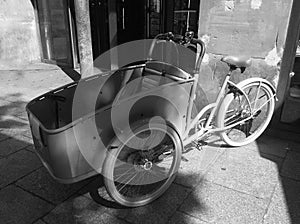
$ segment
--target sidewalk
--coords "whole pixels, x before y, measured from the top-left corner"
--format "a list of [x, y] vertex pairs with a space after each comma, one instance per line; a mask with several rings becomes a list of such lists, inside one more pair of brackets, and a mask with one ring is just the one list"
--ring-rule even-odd
[[[0, 70], [0, 223], [34, 224], [113, 223], [207, 223], [300, 223], [300, 144], [264, 135], [256, 142], [241, 148], [234, 148], [224, 147], [218, 137], [212, 137], [209, 143], [201, 152], [194, 150], [184, 154], [178, 176], [167, 192], [159, 199], [147, 206], [131, 209], [124, 209], [117, 207], [106, 194], [101, 177], [92, 178], [79, 183], [68, 185], [59, 184], [52, 179], [35, 154], [26, 113], [24, 109], [26, 105], [31, 99], [52, 89], [73, 81], [56, 66], [40, 64], [23, 70]], [[98, 187], [101, 197], [93, 196], [93, 200], [88, 192]]]

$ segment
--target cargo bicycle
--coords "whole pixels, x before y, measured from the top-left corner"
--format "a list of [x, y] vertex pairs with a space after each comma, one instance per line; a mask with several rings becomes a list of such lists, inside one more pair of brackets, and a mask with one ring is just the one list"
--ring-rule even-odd
[[[221, 59], [229, 68], [215, 101], [205, 106], [196, 115], [192, 117], [193, 105], [198, 87], [200, 66], [205, 53], [205, 44], [200, 39], [194, 38], [193, 32], [187, 32], [184, 36], [168, 33], [158, 35], [153, 41], [150, 47], [149, 58], [142, 62], [124, 67], [111, 73], [99, 91], [99, 83], [104, 83], [100, 80], [108, 75], [100, 74], [67, 85], [47, 93], [31, 101], [26, 107], [29, 119], [36, 151], [41, 160], [53, 178], [62, 183], [74, 183], [95, 175], [101, 173], [108, 193], [119, 204], [130, 207], [143, 206], [155, 200], [165, 192], [173, 181], [179, 168], [184, 147], [192, 142], [200, 146], [207, 136], [217, 132], [229, 146], [243, 146], [256, 140], [266, 129], [273, 115], [276, 95], [274, 87], [267, 80], [260, 78], [250, 78], [236, 84], [230, 80], [233, 71], [240, 69], [242, 74], [251, 64], [251, 60], [243, 57], [226, 56]], [[151, 59], [152, 52], [156, 45], [162, 41], [187, 47], [199, 45], [200, 51], [193, 72], [188, 72], [178, 67], [168, 63]], [[97, 95], [92, 106], [88, 105], [88, 98]], [[86, 109], [74, 112], [74, 105], [77, 101], [78, 107]], [[124, 119], [124, 113], [128, 113], [128, 118]]]

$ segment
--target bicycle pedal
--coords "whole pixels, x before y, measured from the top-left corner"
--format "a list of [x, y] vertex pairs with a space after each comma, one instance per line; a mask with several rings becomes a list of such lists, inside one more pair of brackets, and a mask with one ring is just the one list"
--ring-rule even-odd
[[201, 140], [199, 140], [198, 142], [197, 140], [197, 145], [201, 146], [205, 146], [209, 144], [205, 141]]
[[196, 147], [198, 151], [202, 151], [203, 150], [203, 146], [209, 145], [208, 144], [208, 143], [202, 140], [199, 140], [196, 145]]
[[196, 146], [196, 148], [198, 151], [202, 151], [203, 149], [203, 147], [201, 146]]

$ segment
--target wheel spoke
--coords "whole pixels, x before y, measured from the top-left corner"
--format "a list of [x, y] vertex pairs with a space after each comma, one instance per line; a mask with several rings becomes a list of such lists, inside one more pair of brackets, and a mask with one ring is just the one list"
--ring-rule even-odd
[[157, 142], [155, 140], [158, 136], [158, 132], [156, 131], [151, 131], [150, 136], [148, 137], [144, 146], [144, 148], [152, 148], [156, 146], [157, 146]]
[[115, 181], [120, 182], [121, 181], [122, 182], [120, 179], [124, 177], [124, 176], [128, 176], [133, 174], [137, 172], [128, 172], [130, 171], [134, 171], [134, 168], [131, 169], [122, 174], [118, 175], [115, 176], [116, 180], [115, 178]]
[[120, 191], [130, 182], [136, 177], [138, 173], [136, 173], [133, 177], [128, 180], [127, 183], [123, 184], [123, 186], [118, 190]]
[[[273, 94], [270, 89], [262, 82], [255, 82], [247, 84], [245, 87], [240, 87], [246, 95], [241, 95], [237, 97], [231, 96], [231, 99], [229, 96], [225, 99], [220, 107], [220, 110], [217, 123], [218, 123], [219, 127], [225, 127], [234, 126], [228, 130], [224, 131], [221, 135], [224, 141], [228, 144], [234, 146], [241, 146], [249, 143], [259, 137], [265, 129], [270, 121], [272, 116], [275, 104]], [[221, 113], [222, 109], [224, 111]]]
[[[131, 129], [136, 130], [135, 135], [129, 138], [126, 144], [112, 150], [105, 162], [104, 171], [105, 185], [111, 197], [117, 202], [127, 206], [138, 206], [145, 205], [159, 196], [169, 187], [174, 176], [170, 174], [174, 174], [178, 171], [181, 156], [182, 144], [180, 141], [180, 137], [172, 128], [168, 127], [165, 131], [161, 129], [161, 123], [158, 127], [154, 125], [153, 127], [151, 124], [151, 129], [146, 125], [140, 126], [145, 129]], [[107, 178], [113, 176], [113, 181]], [[138, 145], [139, 149], [136, 149]]]

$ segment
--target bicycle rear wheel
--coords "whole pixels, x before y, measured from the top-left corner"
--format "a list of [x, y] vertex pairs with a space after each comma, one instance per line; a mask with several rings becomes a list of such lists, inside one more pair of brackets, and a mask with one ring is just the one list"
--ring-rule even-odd
[[181, 139], [175, 130], [169, 126], [156, 123], [149, 125], [147, 124], [139, 125], [125, 143], [120, 142], [116, 137], [111, 145], [111, 149], [108, 154], [104, 164], [103, 174], [106, 188], [111, 197], [117, 202], [122, 205], [130, 207], [134, 207], [146, 205], [160, 196], [166, 191], [174, 179], [179, 167], [181, 159], [182, 145]]
[[221, 128], [225, 128], [236, 123], [249, 118], [248, 120], [229, 129], [221, 133], [220, 134], [222, 138], [228, 145], [233, 146], [242, 146], [250, 143], [256, 140], [264, 131], [267, 127], [271, 120], [275, 106], [275, 102], [274, 98], [273, 93], [269, 86], [264, 83], [260, 82], [252, 82], [247, 84], [241, 88], [247, 95], [249, 102], [246, 100], [246, 96], [242, 94], [235, 94], [231, 93], [226, 96], [223, 101], [219, 109], [217, 117], [217, 126]]

